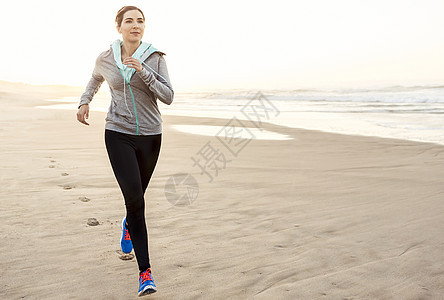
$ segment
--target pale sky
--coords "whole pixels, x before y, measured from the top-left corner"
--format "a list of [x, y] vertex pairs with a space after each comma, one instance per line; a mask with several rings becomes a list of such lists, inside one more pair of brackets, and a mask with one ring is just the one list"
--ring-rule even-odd
[[392, 85], [444, 85], [444, 0], [375, 0], [369, 1], [341, 0], [205, 1], [198, 0], [128, 1], [113, 0], [101, 1], [90, 0], [64, 1], [44, 0], [2, 2], [1, 34], [2, 38], [0, 80], [38, 84], [60, 84], [85, 86], [89, 80], [97, 55], [108, 48], [112, 41], [122, 37], [116, 32], [114, 20], [117, 12], [123, 5], [136, 5], [144, 11], [147, 25], [143, 39], [164, 52], [172, 84], [176, 91], [223, 89], [283, 89], [387, 86]]

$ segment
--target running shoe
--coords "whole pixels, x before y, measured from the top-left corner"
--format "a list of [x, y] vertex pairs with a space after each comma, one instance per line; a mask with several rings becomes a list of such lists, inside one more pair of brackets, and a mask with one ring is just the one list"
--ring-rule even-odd
[[151, 273], [151, 269], [149, 267], [147, 270], [139, 274], [139, 285], [138, 296], [141, 296], [149, 294], [154, 293], [158, 290], [157, 289], [153, 281], [153, 277]]
[[132, 251], [133, 247], [132, 242], [130, 237], [129, 232], [126, 226], [126, 217], [124, 217], [122, 221], [122, 229], [121, 246], [122, 252], [126, 253], [130, 253]]

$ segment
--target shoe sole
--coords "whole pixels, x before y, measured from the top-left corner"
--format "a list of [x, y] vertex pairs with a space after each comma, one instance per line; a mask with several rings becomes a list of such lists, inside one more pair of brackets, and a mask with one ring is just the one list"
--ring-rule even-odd
[[156, 289], [151, 286], [147, 286], [143, 291], [139, 292], [138, 296], [142, 296], [150, 294], [157, 292], [157, 289]]

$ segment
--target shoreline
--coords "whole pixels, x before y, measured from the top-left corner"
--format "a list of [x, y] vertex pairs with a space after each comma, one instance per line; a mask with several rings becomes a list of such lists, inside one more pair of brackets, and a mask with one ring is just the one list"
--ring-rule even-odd
[[[261, 121], [264, 123], [285, 127], [291, 129], [298, 129], [319, 132], [335, 134], [345, 135], [374, 138], [389, 139], [404, 141], [408, 141], [428, 144], [432, 144], [440, 146], [444, 146], [444, 143], [433, 141], [429, 141], [411, 138], [405, 138], [389, 136], [375, 135], [359, 133], [352, 133], [340, 131], [326, 130], [317, 129], [306, 127], [295, 127], [286, 125], [281, 122], [271, 122]], [[228, 115], [224, 115], [216, 116], [218, 115], [205, 116], [199, 115], [199, 113], [194, 111], [190, 111], [179, 113], [162, 111], [162, 118], [165, 116], [188, 117], [197, 118], [210, 118], [217, 119], [230, 120], [234, 117], [243, 121], [249, 121], [249, 120], [238, 115], [230, 117]], [[75, 111], [78, 109], [74, 109], [62, 107], [57, 107], [59, 104], [45, 104], [34, 107], [40, 109], [44, 109], [67, 110]], [[90, 112], [91, 111], [106, 113], [107, 111], [103, 109], [90, 108]], [[196, 131], [190, 131], [191, 134]], [[60, 104], [62, 106], [65, 104]]]
[[[406, 116], [396, 114], [391, 117], [387, 115], [370, 114], [362, 111], [357, 119], [354, 114], [340, 113], [331, 114], [320, 111], [318, 112], [298, 112], [288, 111], [284, 110], [280, 111], [278, 116], [269, 118], [262, 121], [269, 123], [296, 129], [302, 129], [319, 131], [329, 133], [373, 137], [388, 138], [418, 142], [429, 143], [444, 146], [444, 135], [440, 135], [436, 128], [430, 128], [426, 132], [423, 128], [415, 129], [403, 128], [403, 122], [407, 122]], [[242, 121], [250, 120], [238, 110], [220, 110], [216, 111], [212, 110], [196, 110], [184, 109], [189, 105], [180, 102], [184, 95], [180, 94], [178, 100], [173, 107], [167, 106], [160, 103], [159, 106], [162, 116], [170, 115], [181, 116], [190, 116], [202, 118], [207, 117], [229, 119], [235, 118]], [[71, 109], [76, 111], [78, 101], [73, 102], [69, 100], [63, 101], [63, 99], [46, 99], [47, 102], [36, 107], [40, 109]], [[107, 106], [109, 95], [99, 92], [95, 98], [95, 102], [91, 105], [90, 110], [94, 111], [107, 112]], [[429, 122], [437, 122], [435, 116], [426, 116], [419, 114], [416, 115], [412, 114], [407, 117], [417, 120], [425, 117], [430, 118]], [[55, 104], [49, 104], [55, 101], [60, 103]]]

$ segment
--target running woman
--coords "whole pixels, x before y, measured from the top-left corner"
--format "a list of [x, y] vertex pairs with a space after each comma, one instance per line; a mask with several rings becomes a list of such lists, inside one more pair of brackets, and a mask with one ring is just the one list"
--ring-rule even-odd
[[89, 104], [105, 79], [110, 87], [111, 101], [107, 115], [104, 135], [107, 152], [115, 176], [123, 195], [126, 209], [126, 215], [122, 221], [122, 235], [120, 243], [123, 253], [130, 253], [134, 249], [139, 269], [139, 296], [155, 292], [156, 288], [151, 271], [148, 248], [148, 234], [145, 221], [145, 202], [144, 195], [158, 160], [161, 146], [162, 132], [162, 119], [157, 103], [157, 99], [168, 105], [173, 102], [174, 92], [170, 82], [166, 63], [164, 57], [165, 53], [158, 50], [150, 43], [142, 42], [145, 28], [145, 18], [143, 12], [135, 6], [124, 6], [118, 12], [115, 20], [117, 31], [121, 34], [122, 40], [118, 39], [112, 43], [109, 49], [103, 52], [97, 57], [91, 78], [81, 96], [77, 114], [77, 120], [85, 125], [89, 125], [86, 120], [89, 116]]

